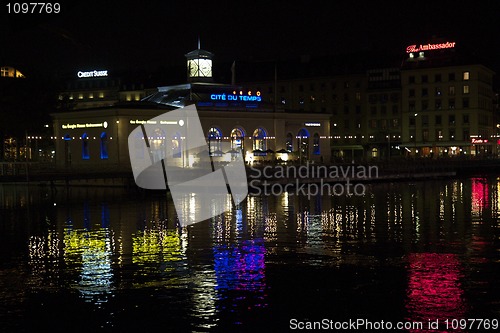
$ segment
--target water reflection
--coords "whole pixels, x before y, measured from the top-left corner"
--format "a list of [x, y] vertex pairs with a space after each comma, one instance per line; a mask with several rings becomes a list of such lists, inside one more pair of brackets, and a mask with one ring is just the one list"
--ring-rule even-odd
[[[437, 320], [443, 324], [445, 320], [462, 319], [466, 318], [467, 305], [464, 299], [464, 292], [461, 283], [463, 277], [462, 268], [457, 255], [451, 254], [427, 253], [415, 253], [408, 256], [409, 267], [408, 270], [409, 276], [406, 307], [409, 314], [408, 320], [415, 322], [421, 322], [426, 323]], [[448, 332], [445, 326], [441, 326], [438, 330], [414, 330], [410, 332]]]
[[[473, 311], [499, 311], [497, 288], [489, 299], [484, 296], [498, 278], [499, 226], [500, 208], [498, 178], [475, 178], [461, 180], [367, 185], [366, 196], [356, 196], [303, 198], [286, 193], [278, 197], [249, 197], [229, 212], [186, 228], [180, 228], [171, 199], [165, 195], [139, 196], [102, 189], [71, 189], [71, 194], [60, 190], [57, 196], [43, 188], [29, 189], [0, 186], [1, 229], [0, 238], [0, 277], [14, 269], [27, 276], [27, 284], [16, 293], [33, 297], [51, 292], [67, 295], [68, 304], [83, 304], [101, 310], [102, 321], [123, 330], [143, 322], [157, 322], [167, 329], [180, 325], [188, 331], [236, 331], [264, 318], [286, 323], [293, 311], [298, 315], [313, 318], [316, 312], [330, 310], [313, 306], [321, 298], [337, 310], [329, 316], [349, 311], [347, 318], [360, 317], [366, 313], [381, 316], [379, 309], [387, 309], [383, 317], [372, 319], [415, 320], [466, 318], [486, 314]], [[194, 200], [185, 202], [190, 212], [201, 210]], [[368, 298], [381, 304], [360, 306]], [[130, 315], [142, 309], [135, 325]]]

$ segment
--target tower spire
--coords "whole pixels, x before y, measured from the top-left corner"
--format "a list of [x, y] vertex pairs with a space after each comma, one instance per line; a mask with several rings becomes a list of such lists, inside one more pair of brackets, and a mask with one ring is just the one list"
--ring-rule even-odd
[[201, 49], [200, 37], [198, 35], [198, 49]]

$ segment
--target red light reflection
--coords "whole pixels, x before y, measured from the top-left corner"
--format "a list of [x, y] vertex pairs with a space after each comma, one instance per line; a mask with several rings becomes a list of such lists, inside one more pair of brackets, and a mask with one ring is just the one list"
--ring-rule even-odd
[[[407, 319], [412, 322], [423, 322], [424, 330], [410, 330], [410, 332], [449, 332], [444, 325], [444, 320], [461, 319], [465, 318], [467, 305], [464, 300], [463, 291], [460, 280], [463, 275], [461, 271], [461, 265], [456, 255], [452, 254], [424, 253], [414, 253], [409, 256], [409, 282], [407, 290], [407, 296], [406, 307], [409, 316]], [[429, 321], [434, 321], [438, 319], [440, 323], [438, 330], [431, 330], [428, 326]], [[461, 332], [459, 329], [452, 332]]]

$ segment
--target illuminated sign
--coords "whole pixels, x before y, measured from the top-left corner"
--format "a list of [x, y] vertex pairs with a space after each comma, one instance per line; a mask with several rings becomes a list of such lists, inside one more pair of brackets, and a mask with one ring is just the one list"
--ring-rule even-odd
[[62, 129], [68, 129], [87, 128], [97, 128], [102, 127], [107, 128], [108, 123], [106, 121], [102, 123], [93, 123], [75, 124], [64, 124], [62, 125]]
[[420, 44], [419, 46], [415, 45], [411, 45], [406, 48], [406, 52], [409, 53], [414, 53], [422, 51], [427, 51], [432, 50], [443, 49], [454, 48], [456, 43], [457, 42], [445, 42], [447, 43], [431, 44]]
[[321, 123], [315, 122], [308, 122], [304, 123], [306, 125], [304, 126], [311, 127], [320, 127], [321, 125]]
[[471, 142], [473, 143], [471, 144], [477, 144], [488, 143], [488, 140], [486, 139], [478, 139], [472, 138]]
[[[158, 124], [158, 122], [159, 121], [153, 120], [130, 120], [130, 124]], [[160, 120], [159, 123], [162, 125], [175, 125], [179, 124], [181, 126], [184, 124], [183, 120], [175, 121], [168, 121]]]
[[261, 102], [262, 100], [260, 91], [257, 91], [254, 96], [251, 90], [244, 94], [243, 91], [239, 91], [239, 94], [235, 91], [234, 90], [232, 94], [221, 93], [223, 94], [211, 94], [210, 97], [211, 100], [224, 101], [233, 101], [254, 102]]
[[106, 77], [108, 76], [108, 72], [107, 70], [103, 70], [97, 71], [99, 70], [93, 70], [95, 71], [90, 71], [86, 72], [78, 71], [77, 76], [80, 78], [99, 77]]

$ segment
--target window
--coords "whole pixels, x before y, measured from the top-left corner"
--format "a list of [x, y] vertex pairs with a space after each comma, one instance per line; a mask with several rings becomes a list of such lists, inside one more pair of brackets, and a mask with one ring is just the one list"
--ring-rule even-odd
[[299, 87], [299, 91], [302, 92], [304, 91], [304, 88], [302, 84], [300, 84]]
[[233, 150], [237, 150], [239, 149], [243, 150], [244, 136], [245, 136], [243, 130], [240, 128], [234, 128], [231, 132], [231, 147]]
[[385, 130], [386, 128], [387, 130], [387, 121], [386, 119], [382, 119], [381, 121], [380, 119], [380, 128]]
[[455, 94], [455, 87], [453, 86], [449, 86], [449, 94], [450, 96], [454, 96]]
[[454, 126], [455, 124], [455, 115], [449, 115], [449, 124], [450, 126]]
[[315, 85], [316, 84], [312, 83], [310, 85], [310, 91], [314, 91], [315, 89]]
[[425, 115], [423, 116], [422, 117], [422, 126], [428, 126], [429, 122], [428, 117], [429, 116]]
[[454, 99], [450, 99], [448, 102], [448, 108], [451, 109], [455, 109], [455, 101]]
[[469, 108], [469, 100], [468, 98], [464, 98], [462, 101], [462, 104], [463, 108]]
[[399, 119], [397, 118], [393, 118], [392, 121], [392, 127], [395, 128], [399, 127]]
[[469, 94], [469, 85], [464, 85], [463, 88], [463, 94]]
[[442, 106], [441, 100], [435, 100], [435, 109], [437, 110], [441, 110]]
[[344, 121], [344, 127], [345, 129], [349, 129], [350, 126], [349, 121], [350, 120], [346, 119]]
[[415, 126], [416, 122], [416, 118], [412, 116], [412, 117], [409, 118], [409, 125], [411, 126]]
[[470, 72], [466, 71], [464, 72], [463, 73], [463, 80], [465, 81], [469, 80], [470, 76]]
[[281, 97], [281, 104], [285, 105], [286, 104], [286, 100], [285, 97]]
[[88, 137], [87, 133], [84, 133], [82, 136], [82, 159], [84, 160], [88, 160], [90, 159], [89, 150]]
[[448, 76], [448, 80], [451, 81], [455, 81], [455, 73], [449, 73]]
[[182, 135], [178, 132], [177, 132], [172, 136], [171, 141], [172, 157], [175, 158], [181, 158], [182, 156], [181, 136]]
[[435, 115], [435, 125], [441, 125], [442, 123], [442, 119], [441, 115], [437, 115], [436, 117]]
[[423, 101], [421, 102], [422, 110], [423, 111], [427, 111], [428, 109], [428, 101]]
[[108, 159], [108, 143], [107, 136], [106, 132], [102, 132], [100, 136], [101, 141], [100, 146], [101, 150], [100, 157], [102, 159]]
[[347, 106], [344, 106], [344, 114], [349, 114], [349, 106], [345, 105]]
[[422, 91], [422, 97], [427, 97], [428, 95], [428, 90], [427, 88], [423, 88]]
[[436, 87], [435, 90], [435, 96], [441, 96], [442, 94], [441, 88], [440, 87]]
[[344, 88], [347, 88], [345, 89], [349, 88], [349, 83], [350, 82], [346, 81], [344, 83]]
[[442, 130], [438, 129], [436, 131], [436, 138], [434, 138], [438, 141], [442, 141], [443, 139], [443, 134]]
[[386, 115], [387, 111], [387, 109], [386, 105], [382, 105], [380, 111], [381, 111], [381, 115]]
[[410, 102], [409, 105], [409, 111], [411, 112], [415, 111], [415, 102]]
[[376, 106], [372, 106], [371, 105], [370, 110], [371, 115], [376, 115], [377, 113], [377, 108]]
[[332, 100], [333, 102], [337, 102], [338, 98], [336, 94], [332, 94]]
[[349, 95], [346, 93], [345, 93], [343, 98], [344, 102], [348, 102], [349, 100]]
[[356, 105], [355, 110], [356, 114], [360, 114], [361, 112], [361, 106], [360, 105]]
[[360, 92], [356, 92], [355, 99], [356, 97], [356, 100], [360, 101], [361, 99], [361, 93]]
[[464, 141], [468, 141], [470, 138], [469, 130], [463, 130], [463, 139]]
[[409, 76], [408, 81], [410, 84], [416, 83], [415, 82], [415, 76]]
[[463, 124], [469, 124], [469, 116], [468, 114], [464, 114], [463, 117]]
[[450, 129], [449, 132], [449, 139], [450, 141], [454, 141], [455, 139], [455, 131], [454, 129]]
[[319, 133], [315, 133], [313, 137], [313, 154], [316, 155], [320, 155], [320, 138], [318, 134]]
[[422, 140], [424, 141], [428, 141], [429, 139], [429, 131], [428, 129], [424, 129], [422, 132]]
[[428, 81], [428, 76], [426, 75], [422, 75], [421, 79], [422, 83], [427, 83]]
[[293, 150], [293, 137], [291, 133], [288, 133], [286, 139], [286, 148], [285, 148], [288, 152], [292, 152]]
[[370, 122], [370, 128], [375, 129], [373, 128], [377, 128], [377, 121], [375, 119], [371, 119]]
[[261, 128], [257, 128], [253, 133], [253, 150], [257, 150], [266, 151], [266, 139], [267, 135], [264, 129]]
[[209, 148], [209, 152], [211, 156], [212, 156], [222, 155], [221, 148], [222, 132], [217, 128], [212, 126], [209, 130], [207, 137], [208, 141]]
[[415, 89], [409, 89], [409, 97], [415, 97]]
[[436, 74], [435, 77], [435, 82], [441, 82], [442, 80], [441, 74]]
[[309, 155], [309, 136], [310, 138], [309, 132], [305, 129], [303, 128], [298, 132], [297, 137], [297, 145], [299, 149], [300, 156], [305, 158], [307, 159]]

